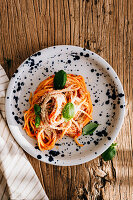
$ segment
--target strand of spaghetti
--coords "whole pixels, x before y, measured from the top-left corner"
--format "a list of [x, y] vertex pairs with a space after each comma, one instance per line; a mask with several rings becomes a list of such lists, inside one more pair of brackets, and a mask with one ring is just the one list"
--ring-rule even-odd
[[76, 113], [77, 113], [82, 105], [86, 100], [86, 97], [84, 100], [83, 99], [77, 107], [76, 105]]
[[[55, 130], [52, 131], [53, 135], [51, 135], [51, 140], [50, 137], [49, 137], [45, 134], [45, 130], [44, 129], [42, 130], [39, 132], [38, 131], [37, 137], [38, 145], [41, 151], [42, 150], [49, 150], [54, 147], [56, 140], [56, 135]], [[45, 139], [46, 137], [46, 141]]]
[[33, 130], [35, 129], [35, 124], [33, 120], [29, 122], [31, 123], [30, 124]]
[[77, 139], [77, 136], [75, 136], [74, 139], [77, 145], [83, 147], [84, 145], [79, 143]]
[[73, 91], [76, 93], [74, 94], [72, 94], [71, 97], [71, 101], [73, 104], [76, 99], [77, 94], [77, 90]]
[[30, 92], [29, 102], [31, 106], [32, 100], [32, 93]]
[[65, 134], [67, 130], [66, 128], [65, 130], [63, 130], [59, 138], [60, 139], [62, 139]]
[[66, 130], [70, 128], [71, 124], [71, 120], [68, 122], [70, 122], [68, 126], [66, 127], [57, 127], [53, 125], [50, 125], [51, 128], [58, 130]]
[[32, 104], [35, 104], [40, 98], [41, 97], [45, 97], [48, 93], [48, 92], [52, 90], [48, 89], [45, 89], [47, 90], [42, 90], [36, 93], [32, 99]]
[[77, 127], [79, 131], [80, 129], [80, 128], [78, 124], [75, 120], [72, 119], [72, 121]]
[[69, 88], [71, 89], [67, 88], [65, 89], [53, 91], [50, 93], [53, 94], [61, 93], [68, 92], [75, 91], [79, 89], [80, 88], [72, 88], [74, 89]]
[[78, 111], [82, 112], [83, 113], [88, 116], [88, 118], [92, 120], [92, 118], [89, 114], [84, 111], [80, 109]]

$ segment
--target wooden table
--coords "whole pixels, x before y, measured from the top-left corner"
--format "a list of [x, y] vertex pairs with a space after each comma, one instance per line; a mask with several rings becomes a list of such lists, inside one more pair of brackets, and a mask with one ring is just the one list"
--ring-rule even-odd
[[[10, 78], [21, 63], [30, 55], [39, 50], [52, 45], [67, 44], [76, 45], [87, 48], [95, 52], [104, 58], [114, 69], [118, 75], [123, 85], [126, 98], [126, 111], [124, 124], [117, 139], [118, 147], [118, 153], [112, 162], [103, 162], [101, 157], [82, 165], [70, 167], [62, 167], [54, 166], [40, 162], [26, 154], [37, 174], [50, 200], [80, 200], [85, 199], [110, 200], [129, 200], [133, 199], [133, 140], [133, 73], [133, 62], [130, 61], [133, 56], [133, 41], [132, 24], [133, 14], [132, 9], [133, 5], [132, 0], [0, 0], [0, 61]], [[12, 60], [10, 66], [7, 58]], [[104, 171], [107, 175], [104, 177]]]

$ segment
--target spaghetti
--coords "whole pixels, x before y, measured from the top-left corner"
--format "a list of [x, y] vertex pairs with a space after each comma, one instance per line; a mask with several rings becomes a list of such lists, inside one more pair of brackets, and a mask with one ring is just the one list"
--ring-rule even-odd
[[[67, 80], [64, 88], [60, 90], [54, 90], [54, 75], [49, 77], [45, 80], [40, 83], [35, 91], [32, 97], [31, 93], [29, 100], [30, 104], [30, 108], [24, 113], [24, 119], [25, 123], [23, 128], [30, 137], [34, 137], [37, 141], [39, 148], [41, 151], [45, 150], [49, 150], [53, 148], [56, 142], [60, 139], [65, 135], [74, 138], [77, 145], [84, 146], [78, 142], [77, 139], [82, 133], [82, 129], [92, 118], [92, 113], [93, 109], [90, 94], [87, 90], [84, 78], [80, 75], [67, 74]], [[73, 103], [75, 112], [74, 117], [67, 122], [63, 117], [62, 112], [65, 105], [70, 102]], [[40, 124], [37, 129], [35, 125], [35, 121], [36, 115], [34, 111], [34, 105], [37, 104], [41, 107], [41, 115], [40, 113], [41, 119]]]

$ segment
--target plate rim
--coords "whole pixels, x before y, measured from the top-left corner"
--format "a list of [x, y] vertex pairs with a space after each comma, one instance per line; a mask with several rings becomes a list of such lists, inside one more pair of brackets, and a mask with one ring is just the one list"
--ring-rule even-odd
[[[7, 96], [9, 96], [10, 90], [10, 88], [12, 84], [13, 79], [11, 76], [11, 78], [8, 85], [6, 93], [5, 108], [6, 118], [8, 126], [13, 137], [18, 144], [23, 149], [30, 155], [40, 161], [50, 164], [58, 166], [70, 166], [79, 165], [90, 161], [96, 158], [101, 155], [104, 151], [106, 151], [109, 147], [114, 141], [118, 135], [122, 127], [124, 121], [125, 111], [125, 106], [121, 110], [121, 120], [122, 121], [118, 120], [118, 128], [115, 132], [115, 136], [111, 136], [111, 140], [107, 142], [106, 147], [104, 144], [100, 150], [90, 159], [88, 159], [88, 156], [84, 157], [82, 157], [82, 160], [74, 160], [74, 163], [69, 161], [64, 163], [53, 163], [46, 160], [41, 160], [36, 157], [36, 153], [33, 152], [36, 152], [32, 150], [28, 150], [28, 148], [24, 148], [26, 147], [20, 143], [19, 137], [16, 136], [16, 134], [10, 124], [10, 119], [8, 113], [8, 105]], [[125, 96], [122, 84], [118, 76], [115, 71], [112, 67], [107, 61], [97, 54], [91, 50], [85, 49], [85, 51], [92, 54], [92, 53], [98, 58], [99, 56], [100, 63], [102, 62], [106, 67], [110, 67], [112, 71], [113, 72], [108, 72], [109, 76], [113, 73], [117, 79], [118, 84], [117, 89], [119, 85], [119, 87], [122, 93], [124, 94], [123, 103], [125, 105], [125, 100]], [[24, 60], [19, 66], [16, 70], [21, 69], [26, 60], [33, 55], [38, 52], [43, 52], [57, 47], [68, 48], [66, 47], [78, 48], [82, 50], [82, 52], [84, 48], [78, 46], [70, 45], [57, 45], [55, 46], [51, 46], [40, 50], [34, 53]], [[102, 65], [102, 66], [105, 70], [105, 66]], [[27, 143], [29, 143], [28, 140]], [[21, 136], [23, 137], [22, 134]], [[32, 146], [31, 143], [30, 145]], [[116, 86], [116, 83], [115, 84]]]

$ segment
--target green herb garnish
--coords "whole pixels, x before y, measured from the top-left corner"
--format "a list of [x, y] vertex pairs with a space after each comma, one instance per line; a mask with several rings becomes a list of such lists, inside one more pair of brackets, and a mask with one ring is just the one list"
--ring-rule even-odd
[[67, 79], [67, 75], [65, 71], [61, 70], [57, 72], [54, 77], [54, 88], [57, 89], [63, 89], [66, 83]]
[[75, 112], [73, 103], [67, 103], [63, 109], [62, 114], [63, 112], [63, 116], [66, 121], [68, 121], [74, 117]]
[[38, 128], [40, 124], [40, 122], [41, 120], [39, 115], [36, 115], [35, 121], [35, 125], [37, 129]]
[[38, 115], [41, 113], [41, 107], [37, 104], [35, 104], [34, 107], [35, 114]]
[[99, 124], [92, 122], [88, 124], [83, 128], [82, 134], [83, 132], [83, 135], [89, 135], [93, 133], [99, 125]]
[[116, 148], [115, 148], [117, 145], [117, 143], [113, 143], [102, 155], [102, 159], [103, 157], [104, 161], [107, 161], [112, 160], [113, 156], [114, 158], [116, 154]]
[[41, 119], [39, 115], [40, 115], [41, 111], [41, 107], [37, 104], [35, 104], [34, 107], [34, 111], [36, 116], [35, 120], [35, 124], [36, 128], [38, 128], [40, 124]]

